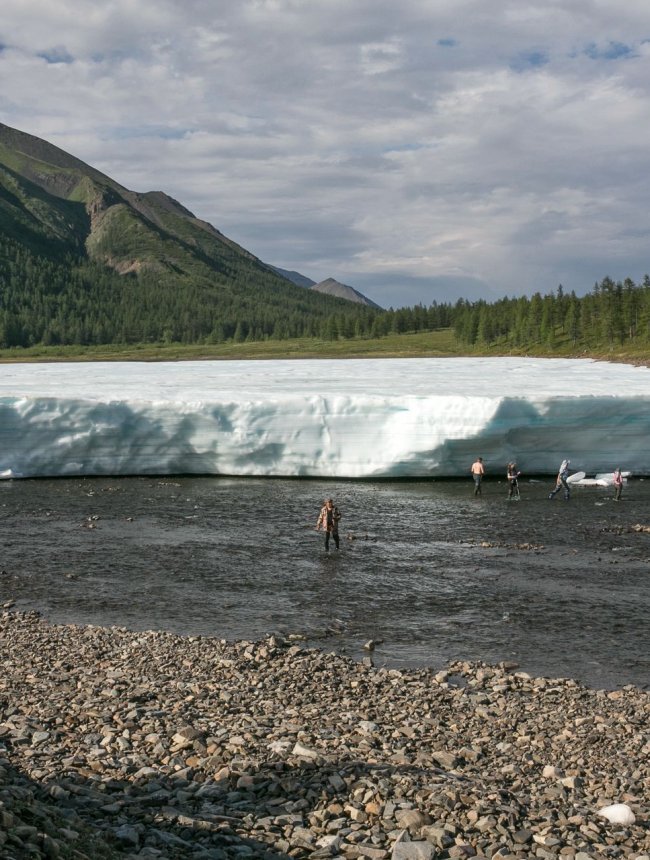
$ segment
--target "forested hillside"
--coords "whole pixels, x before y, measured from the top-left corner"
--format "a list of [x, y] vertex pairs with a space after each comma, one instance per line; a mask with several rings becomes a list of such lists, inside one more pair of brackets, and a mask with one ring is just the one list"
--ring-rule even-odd
[[238, 341], [296, 337], [332, 337], [334, 333], [361, 333], [372, 328], [372, 311], [322, 295], [313, 300], [308, 292], [297, 287], [298, 296], [287, 296], [284, 289], [273, 289], [261, 282], [251, 289], [251, 280], [243, 272], [216, 287], [209, 276], [189, 278], [147, 270], [122, 274], [104, 265], [70, 253], [47, 257], [36, 255], [12, 238], [3, 235], [0, 239], [0, 348], [20, 346], [71, 344], [82, 345], [152, 343], [216, 343], [231, 339]]
[[135, 193], [47, 142], [0, 124], [0, 347], [27, 346], [38, 344], [96, 344], [153, 342], [209, 343], [229, 339], [239, 340], [324, 335], [334, 328], [358, 332], [370, 328], [372, 312], [349, 302], [298, 287], [162, 192]]

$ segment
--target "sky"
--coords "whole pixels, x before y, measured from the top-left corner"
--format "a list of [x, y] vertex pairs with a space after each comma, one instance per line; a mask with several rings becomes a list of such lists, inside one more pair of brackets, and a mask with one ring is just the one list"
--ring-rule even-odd
[[384, 307], [551, 292], [559, 286], [582, 295], [605, 277], [640, 281], [650, 269], [650, 3], [646, 0], [438, 0], [150, 0], [3, 0], [0, 21], [0, 122], [50, 141], [135, 191], [162, 190], [264, 261], [319, 281], [331, 277], [356, 288]]

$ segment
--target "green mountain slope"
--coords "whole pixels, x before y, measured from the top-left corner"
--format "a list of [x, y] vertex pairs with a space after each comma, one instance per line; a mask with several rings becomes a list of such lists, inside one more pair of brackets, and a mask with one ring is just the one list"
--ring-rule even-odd
[[299, 288], [163, 192], [136, 193], [46, 141], [0, 124], [0, 346], [28, 346], [39, 343], [103, 343], [172, 340], [187, 342], [256, 339], [317, 334], [333, 314], [359, 319], [359, 311], [346, 302]]

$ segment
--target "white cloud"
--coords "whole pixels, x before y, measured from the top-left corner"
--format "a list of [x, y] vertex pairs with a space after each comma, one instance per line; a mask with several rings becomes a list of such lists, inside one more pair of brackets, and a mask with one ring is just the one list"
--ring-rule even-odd
[[650, 104], [650, 6], [643, 0], [626, 3], [624, 13], [614, 0], [452, 0], [389, 0], [238, 0], [47, 0], [5, 0], [0, 27], [0, 121], [50, 140], [135, 190], [163, 189], [264, 260], [319, 280], [330, 275], [362, 289], [382, 304], [427, 303], [480, 289], [490, 296], [552, 290], [559, 284], [582, 293], [603, 276], [640, 278], [650, 267], [647, 250]]

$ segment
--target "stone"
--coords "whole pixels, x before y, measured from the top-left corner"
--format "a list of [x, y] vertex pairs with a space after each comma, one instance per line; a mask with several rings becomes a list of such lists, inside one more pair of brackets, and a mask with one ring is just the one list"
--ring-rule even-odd
[[598, 810], [598, 815], [604, 818], [611, 823], [625, 826], [629, 826], [635, 824], [636, 818], [631, 808], [627, 804], [617, 803], [603, 807]]
[[292, 754], [299, 757], [310, 759], [315, 759], [319, 757], [319, 752], [313, 749], [309, 748], [298, 742], [293, 746]]
[[357, 856], [361, 858], [367, 858], [367, 860], [386, 860], [391, 856], [388, 850], [369, 844], [361, 843], [356, 846]]
[[430, 842], [438, 848], [442, 850], [446, 849], [455, 843], [455, 839], [450, 833], [442, 827], [430, 825], [421, 827], [421, 834], [426, 840]]
[[551, 779], [558, 779], [563, 777], [563, 771], [555, 766], [548, 765], [543, 768], [542, 775], [544, 778]]
[[430, 842], [413, 841], [415, 842], [400, 842], [395, 844], [391, 856], [391, 860], [434, 860], [435, 854], [435, 848]]
[[565, 788], [572, 789], [580, 788], [584, 785], [584, 781], [581, 777], [577, 776], [569, 776], [561, 779], [560, 782]]
[[525, 829], [519, 829], [513, 833], [513, 839], [516, 843], [521, 845], [529, 843], [533, 839], [533, 835], [532, 831]]
[[395, 817], [400, 827], [408, 831], [412, 835], [418, 832], [427, 822], [426, 816], [418, 810], [412, 809], [402, 810], [397, 812]]
[[331, 786], [337, 791], [343, 791], [346, 787], [346, 783], [338, 773], [333, 773], [328, 776], [328, 781]]
[[459, 761], [456, 755], [450, 752], [436, 750], [431, 753], [431, 757], [442, 767], [446, 769], [452, 770], [458, 766]]
[[140, 841], [140, 837], [136, 827], [125, 824], [114, 830], [115, 838], [122, 843], [135, 847], [139, 845]]

